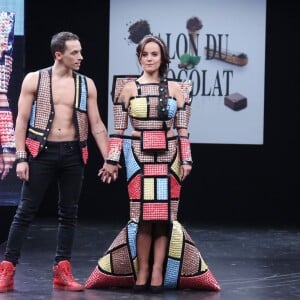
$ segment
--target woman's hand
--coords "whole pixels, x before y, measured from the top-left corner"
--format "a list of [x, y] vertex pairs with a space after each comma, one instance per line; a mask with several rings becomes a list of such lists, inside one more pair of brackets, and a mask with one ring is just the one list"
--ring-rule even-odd
[[182, 166], [181, 164], [180, 173], [181, 179], [183, 182], [190, 173], [191, 173], [192, 169], [192, 165], [188, 164], [183, 164]]
[[13, 165], [15, 161], [15, 154], [13, 153], [2, 153], [4, 154], [0, 154], [0, 179], [3, 180], [4, 180], [10, 171], [13, 167]]

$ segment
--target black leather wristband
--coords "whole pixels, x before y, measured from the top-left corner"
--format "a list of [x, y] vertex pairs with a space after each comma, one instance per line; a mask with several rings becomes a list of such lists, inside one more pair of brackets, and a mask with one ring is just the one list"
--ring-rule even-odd
[[27, 159], [25, 158], [17, 158], [16, 161], [17, 164], [23, 162], [27, 162]]
[[119, 162], [112, 160], [108, 160], [108, 159], [104, 161], [108, 164], [114, 165], [117, 165]]

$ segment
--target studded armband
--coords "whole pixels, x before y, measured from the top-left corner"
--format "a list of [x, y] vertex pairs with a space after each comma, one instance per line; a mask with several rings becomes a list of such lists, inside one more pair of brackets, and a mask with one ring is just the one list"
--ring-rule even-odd
[[0, 141], [3, 154], [4, 153], [15, 153], [15, 141], [14, 134], [13, 117], [11, 112], [9, 108], [7, 107], [0, 107]]
[[188, 127], [191, 114], [192, 94], [192, 83], [190, 80], [186, 80], [178, 83], [182, 92], [184, 103], [183, 107], [179, 107], [176, 114], [175, 118], [174, 127], [178, 129], [183, 128], [187, 129]]
[[114, 117], [114, 129], [117, 130], [126, 130], [128, 126], [128, 109], [125, 108], [124, 103], [114, 103], [113, 109]]
[[115, 165], [119, 163], [121, 155], [123, 143], [123, 136], [119, 135], [112, 134], [109, 139], [109, 143], [108, 156], [106, 160], [107, 163]]
[[178, 108], [176, 114], [175, 118], [174, 127], [177, 129], [182, 128], [186, 129], [188, 128], [191, 114], [191, 106], [189, 103], [185, 103], [183, 107]]
[[179, 136], [178, 139], [179, 146], [180, 160], [182, 165], [187, 164], [192, 165], [193, 161], [192, 162], [191, 145], [189, 138], [184, 136]]
[[27, 162], [27, 151], [23, 150], [19, 150], [21, 151], [16, 151], [16, 162], [17, 164], [23, 162]]

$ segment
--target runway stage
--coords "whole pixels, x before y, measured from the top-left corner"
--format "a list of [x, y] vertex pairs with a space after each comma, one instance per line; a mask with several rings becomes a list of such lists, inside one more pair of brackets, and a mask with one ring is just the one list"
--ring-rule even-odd
[[[87, 290], [83, 292], [73, 292], [57, 291], [52, 289], [52, 270], [53, 254], [55, 250], [56, 220], [48, 219], [37, 219], [31, 226], [23, 247], [21, 260], [17, 267], [15, 279], [15, 291], [7, 293], [0, 293], [0, 300], [95, 300], [125, 299], [154, 300], [164, 299], [171, 300], [279, 300], [289, 300], [300, 299], [300, 230], [287, 228], [272, 228], [264, 227], [256, 228], [220, 226], [191, 226], [184, 224], [200, 251], [204, 259], [222, 287], [221, 293], [190, 290], [168, 291], [158, 295], [148, 294], [133, 294], [131, 289]], [[83, 221], [79, 220], [74, 247], [72, 262], [73, 276], [83, 284], [96, 265], [98, 258], [102, 255], [125, 224], [102, 224], [97, 222]], [[5, 242], [0, 247], [0, 253], [3, 258]]]

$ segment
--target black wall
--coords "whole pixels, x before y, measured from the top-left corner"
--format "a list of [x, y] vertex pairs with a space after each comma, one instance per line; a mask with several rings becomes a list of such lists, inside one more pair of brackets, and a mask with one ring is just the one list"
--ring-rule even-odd
[[[193, 144], [192, 149], [195, 162], [192, 174], [187, 180], [183, 190], [180, 212], [182, 222], [222, 224], [250, 224], [255, 225], [266, 224], [284, 226], [299, 226], [299, 220], [295, 201], [299, 199], [296, 159], [297, 150], [296, 141], [297, 133], [296, 128], [298, 115], [296, 107], [299, 100], [299, 90], [298, 73], [299, 61], [297, 42], [299, 35], [299, 21], [295, 4], [291, 1], [278, 2], [269, 0], [267, 4], [265, 99], [264, 146], [243, 145]], [[107, 119], [107, 108], [108, 80], [109, 0], [96, 1], [88, 0], [78, 3], [74, 1], [42, 1], [26, 0], [26, 16], [25, 20], [26, 50], [25, 68], [26, 72], [38, 69], [52, 64], [49, 46], [51, 36], [58, 31], [67, 30], [77, 33], [81, 38], [85, 60], [80, 71], [93, 78], [98, 88], [101, 114], [105, 124]], [[80, 206], [80, 219], [95, 218], [100, 220], [126, 222], [128, 218], [128, 204], [124, 173], [117, 182], [110, 185], [103, 185], [96, 176], [98, 168], [102, 165], [102, 159], [92, 139], [90, 139], [90, 159], [86, 171], [86, 176]], [[53, 187], [40, 210], [39, 216], [56, 215], [56, 195]]]

